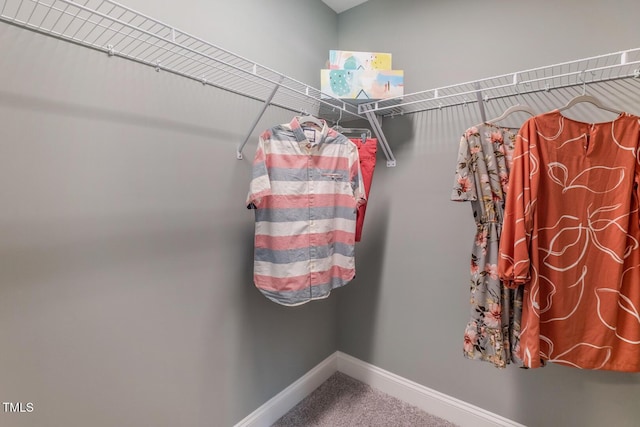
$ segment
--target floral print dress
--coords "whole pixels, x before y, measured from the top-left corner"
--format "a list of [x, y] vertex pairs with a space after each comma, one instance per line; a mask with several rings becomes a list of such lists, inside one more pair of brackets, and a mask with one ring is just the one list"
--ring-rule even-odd
[[452, 201], [467, 201], [471, 203], [476, 229], [470, 264], [470, 319], [465, 329], [463, 349], [465, 358], [487, 361], [502, 369], [512, 362], [522, 364], [515, 356], [519, 338], [522, 303], [522, 287], [515, 289], [509, 289], [499, 280], [497, 267], [499, 251], [499, 242], [502, 226], [503, 216], [516, 133], [512, 129], [498, 127], [491, 124], [484, 124], [467, 129], [460, 141], [453, 191], [451, 197]]

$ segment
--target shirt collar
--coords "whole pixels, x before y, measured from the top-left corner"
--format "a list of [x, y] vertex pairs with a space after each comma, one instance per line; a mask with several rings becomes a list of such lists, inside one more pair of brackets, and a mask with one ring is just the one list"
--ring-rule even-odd
[[[293, 132], [297, 142], [309, 142], [299, 121], [296, 115], [289, 124]], [[317, 139], [314, 145], [319, 145], [323, 143], [329, 132], [329, 128], [325, 120], [319, 119], [322, 122], [323, 126]]]

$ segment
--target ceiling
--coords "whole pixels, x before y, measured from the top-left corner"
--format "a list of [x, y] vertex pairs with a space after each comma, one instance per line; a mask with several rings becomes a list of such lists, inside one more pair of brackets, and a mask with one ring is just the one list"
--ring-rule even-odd
[[354, 7], [367, 1], [368, 0], [321, 0], [326, 4], [333, 9], [336, 13], [340, 13]]

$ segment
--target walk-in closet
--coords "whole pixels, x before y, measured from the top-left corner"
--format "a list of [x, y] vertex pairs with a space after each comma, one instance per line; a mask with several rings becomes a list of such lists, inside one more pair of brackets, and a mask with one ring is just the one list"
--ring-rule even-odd
[[[119, 426], [257, 427], [306, 425], [419, 426], [637, 426], [640, 421], [640, 118], [640, 3], [634, 1], [566, 0], [533, 2], [417, 0], [258, 0], [161, 2], [148, 0], [0, 0], [0, 427]], [[347, 99], [320, 90], [334, 51], [389, 53], [404, 79], [384, 89], [403, 91], [398, 97]]]

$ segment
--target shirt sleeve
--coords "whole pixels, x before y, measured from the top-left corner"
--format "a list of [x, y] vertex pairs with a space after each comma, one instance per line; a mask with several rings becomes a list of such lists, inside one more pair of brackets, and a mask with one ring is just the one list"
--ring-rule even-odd
[[268, 140], [269, 134], [270, 133], [266, 132], [259, 137], [258, 145], [253, 162], [252, 173], [252, 178], [250, 183], [250, 187], [246, 202], [247, 208], [259, 208], [262, 206], [263, 198], [271, 193], [271, 186], [268, 172], [267, 161], [265, 152], [266, 140]]
[[509, 191], [507, 195], [504, 218], [499, 247], [498, 275], [507, 287], [516, 288], [520, 285], [525, 284], [530, 280], [531, 258], [530, 248], [534, 224], [534, 220], [538, 182], [537, 156], [536, 145], [530, 142], [535, 138], [535, 132], [533, 119], [529, 119], [522, 127], [517, 135], [515, 148], [513, 156], [513, 164], [509, 179]]
[[476, 162], [475, 162], [477, 151], [474, 155], [470, 146], [470, 141], [469, 137], [475, 128], [469, 128], [460, 139], [453, 188], [451, 195], [451, 200], [456, 201], [473, 201], [477, 200], [477, 196], [474, 175]]

